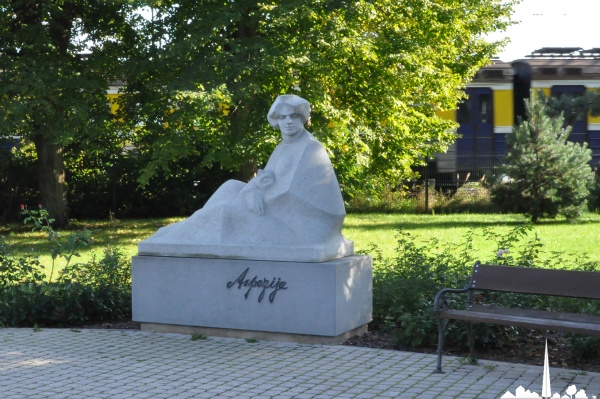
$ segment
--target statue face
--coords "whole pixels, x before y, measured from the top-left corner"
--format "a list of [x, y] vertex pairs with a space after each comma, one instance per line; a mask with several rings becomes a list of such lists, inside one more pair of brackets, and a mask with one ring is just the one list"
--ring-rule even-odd
[[290, 137], [293, 136], [303, 129], [303, 121], [302, 116], [294, 112], [293, 108], [289, 106], [284, 106], [279, 113], [279, 127], [281, 131], [282, 135]]

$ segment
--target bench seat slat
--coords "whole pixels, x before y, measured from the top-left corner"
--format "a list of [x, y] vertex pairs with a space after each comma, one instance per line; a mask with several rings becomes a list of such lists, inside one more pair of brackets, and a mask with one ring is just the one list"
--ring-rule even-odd
[[466, 310], [449, 310], [438, 313], [442, 319], [451, 319], [483, 323], [495, 324], [545, 330], [560, 331], [592, 335], [600, 335], [600, 325], [596, 316], [586, 316], [590, 319], [586, 322], [581, 320], [577, 321], [561, 319], [554, 319], [550, 318], [552, 311], [542, 317], [524, 316], [520, 315]]
[[565, 312], [559, 311], [551, 311], [534, 309], [516, 308], [512, 308], [499, 306], [479, 304], [474, 304], [469, 307], [468, 311], [484, 312], [498, 314], [508, 314], [517, 316], [538, 318], [541, 319], [548, 319], [587, 323], [600, 324], [600, 316]]

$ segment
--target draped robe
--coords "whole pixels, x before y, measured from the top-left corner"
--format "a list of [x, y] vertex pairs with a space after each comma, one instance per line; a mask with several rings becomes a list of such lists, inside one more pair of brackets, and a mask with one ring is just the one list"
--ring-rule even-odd
[[[342, 236], [341, 230], [345, 216], [345, 210], [338, 182], [326, 150], [310, 133], [303, 129], [291, 142], [283, 141], [276, 147], [263, 171], [247, 183], [235, 180], [226, 181], [211, 197], [203, 207], [186, 220], [160, 229], [152, 236], [138, 245], [140, 255], [209, 257], [310, 262], [320, 262], [353, 254], [353, 243]], [[252, 197], [262, 199], [262, 212], [256, 212], [252, 207]]]

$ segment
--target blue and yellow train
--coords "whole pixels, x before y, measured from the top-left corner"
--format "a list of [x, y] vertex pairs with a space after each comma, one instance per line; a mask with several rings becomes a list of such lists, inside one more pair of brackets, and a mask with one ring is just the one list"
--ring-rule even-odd
[[[468, 98], [456, 110], [445, 113], [445, 117], [455, 120], [460, 124], [456, 132], [461, 135], [445, 154], [438, 154], [428, 166], [429, 176], [435, 177], [437, 186], [456, 186], [462, 184], [466, 179], [473, 180], [481, 178], [484, 174], [498, 166], [507, 150], [506, 137], [525, 113], [523, 100], [529, 96], [530, 90], [542, 90], [547, 96], [558, 96], [564, 93], [577, 95], [591, 89], [600, 88], [600, 48], [585, 50], [578, 48], [544, 48], [535, 51], [527, 58], [510, 62], [494, 61], [492, 65], [482, 68], [467, 87]], [[600, 168], [600, 118], [589, 115], [581, 115], [573, 124], [569, 140], [580, 143], [587, 143], [592, 152], [592, 167]]]

